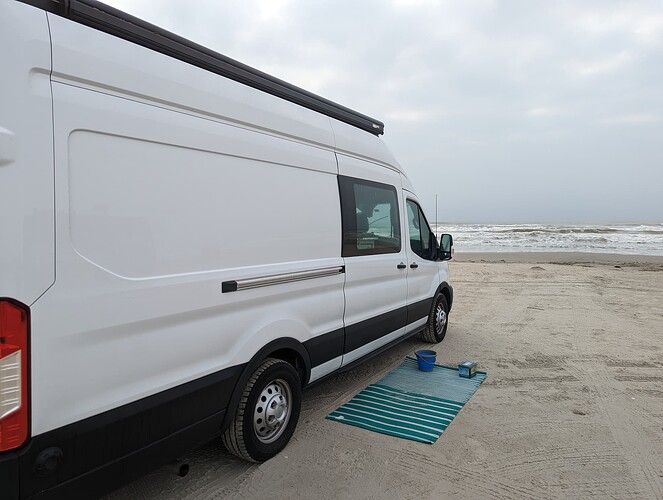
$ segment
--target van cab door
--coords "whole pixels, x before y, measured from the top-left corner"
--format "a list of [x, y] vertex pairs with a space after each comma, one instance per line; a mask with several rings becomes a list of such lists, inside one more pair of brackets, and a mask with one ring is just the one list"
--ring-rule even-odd
[[406, 302], [407, 288], [407, 257], [402, 232], [403, 197], [399, 172], [386, 167], [347, 156], [337, 154], [339, 170], [339, 188], [341, 203], [343, 233], [342, 254], [344, 260], [346, 281], [344, 286], [345, 304], [344, 324], [345, 330], [345, 344], [342, 364], [345, 365], [404, 335], [407, 316]]
[[405, 202], [404, 210], [407, 230], [406, 242], [407, 264], [407, 332], [420, 328], [425, 324], [429, 314], [434, 296], [440, 283], [439, 271], [438, 244], [421, 207], [413, 193], [403, 189], [403, 195]]

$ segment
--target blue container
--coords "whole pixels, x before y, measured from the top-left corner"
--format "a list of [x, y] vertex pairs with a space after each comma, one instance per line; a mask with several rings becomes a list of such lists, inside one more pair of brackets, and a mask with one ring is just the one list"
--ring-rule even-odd
[[424, 371], [432, 371], [436, 361], [436, 351], [428, 350], [421, 350], [414, 352], [417, 359], [418, 365], [419, 370]]

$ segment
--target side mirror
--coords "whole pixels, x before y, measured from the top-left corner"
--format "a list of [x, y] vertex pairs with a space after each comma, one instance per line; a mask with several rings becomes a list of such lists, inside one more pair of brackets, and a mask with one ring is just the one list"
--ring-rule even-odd
[[442, 260], [450, 260], [452, 257], [453, 239], [451, 234], [442, 234], [440, 238], [440, 256]]

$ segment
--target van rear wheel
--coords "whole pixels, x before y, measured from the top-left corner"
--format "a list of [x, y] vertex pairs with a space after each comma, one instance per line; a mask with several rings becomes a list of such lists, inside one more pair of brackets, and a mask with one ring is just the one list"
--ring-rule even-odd
[[431, 310], [425, 330], [421, 333], [421, 338], [425, 341], [432, 343], [440, 343], [445, 337], [448, 324], [448, 304], [445, 296], [441, 293], [436, 295]]
[[279, 453], [286, 446], [294, 432], [300, 414], [302, 394], [301, 383], [297, 372], [293, 366], [283, 360], [268, 358], [255, 370], [247, 383], [241, 396], [235, 417], [222, 436], [222, 442], [229, 451], [239, 457], [250, 461], [259, 462], [265, 461]]

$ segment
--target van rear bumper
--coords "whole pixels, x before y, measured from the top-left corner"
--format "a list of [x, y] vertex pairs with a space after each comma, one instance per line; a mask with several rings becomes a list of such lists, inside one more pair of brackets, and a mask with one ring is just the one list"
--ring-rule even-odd
[[[238, 365], [160, 393], [49, 432], [34, 437], [20, 450], [0, 455], [0, 499], [45, 498], [95, 498], [134, 480], [155, 468], [177, 458], [190, 449], [207, 441], [220, 433], [230, 397], [245, 365]], [[57, 468], [49, 473], [40, 470], [45, 455], [60, 455]]]

